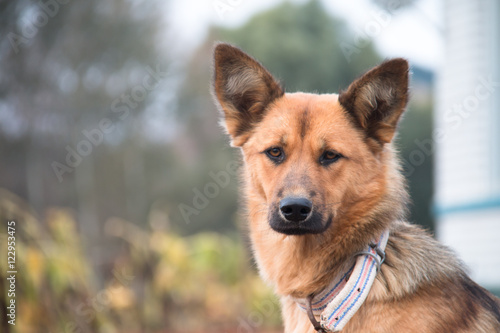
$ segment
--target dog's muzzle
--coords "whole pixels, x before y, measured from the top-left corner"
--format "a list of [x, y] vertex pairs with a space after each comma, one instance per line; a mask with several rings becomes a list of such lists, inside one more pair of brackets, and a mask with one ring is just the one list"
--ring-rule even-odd
[[314, 209], [313, 203], [309, 199], [302, 197], [284, 197], [279, 203], [271, 212], [269, 218], [270, 225], [272, 229], [278, 232], [289, 235], [293, 235], [316, 234], [321, 233], [327, 229], [331, 222], [331, 216], [325, 221], [321, 213]]

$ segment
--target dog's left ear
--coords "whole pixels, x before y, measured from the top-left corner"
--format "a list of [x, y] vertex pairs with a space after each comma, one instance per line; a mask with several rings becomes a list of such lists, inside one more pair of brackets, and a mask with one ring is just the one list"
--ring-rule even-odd
[[239, 49], [228, 44], [222, 43], [216, 46], [214, 52], [214, 68], [213, 91], [215, 96], [219, 103], [224, 114], [225, 127], [232, 140], [232, 146], [241, 146], [247, 139], [250, 131], [264, 116], [266, 108], [276, 99], [281, 97], [284, 93], [279, 83], [260, 63]]
[[375, 140], [380, 148], [383, 144], [388, 143], [393, 139], [398, 121], [407, 104], [408, 96], [408, 80], [409, 66], [407, 61], [401, 58], [397, 58], [385, 62], [369, 71], [350, 85], [346, 91], [340, 93], [339, 98], [339, 102], [354, 119], [357, 125], [366, 133], [368, 138]]

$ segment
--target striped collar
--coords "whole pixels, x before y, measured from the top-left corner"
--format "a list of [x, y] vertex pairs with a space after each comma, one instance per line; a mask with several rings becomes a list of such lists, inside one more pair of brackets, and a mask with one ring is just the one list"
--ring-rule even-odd
[[[385, 249], [389, 236], [389, 230], [385, 230], [379, 239], [375, 242], [371, 244], [363, 251], [356, 255], [356, 261], [349, 269], [333, 279], [330, 285], [319, 293], [306, 299], [293, 299], [303, 311], [308, 312], [309, 317], [314, 327], [317, 331], [328, 332], [337, 332], [342, 330], [342, 329], [361, 306], [367, 297], [379, 269], [385, 258]], [[319, 323], [315, 318], [318, 315], [321, 319]]]

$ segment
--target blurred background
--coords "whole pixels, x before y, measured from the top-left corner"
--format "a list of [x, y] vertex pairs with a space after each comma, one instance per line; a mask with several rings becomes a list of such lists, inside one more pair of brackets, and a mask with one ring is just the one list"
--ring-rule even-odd
[[[476, 280], [497, 294], [500, 290], [500, 258], [495, 252], [500, 234], [500, 64], [500, 4], [494, 0], [398, 0], [308, 1], [220, 0], [200, 1], [86, 0], [5, 0], [0, 2], [0, 236], [0, 331], [9, 332], [280, 332], [279, 302], [258, 277], [244, 234], [245, 220], [238, 208], [238, 152], [230, 147], [218, 124], [219, 115], [210, 96], [211, 52], [215, 40], [233, 43], [258, 59], [285, 84], [286, 91], [339, 92], [356, 77], [387, 57], [405, 57], [411, 62], [411, 102], [401, 125], [397, 142], [412, 199], [409, 220], [423, 226], [460, 254]], [[6, 322], [7, 289], [7, 221], [16, 221], [16, 326]]]

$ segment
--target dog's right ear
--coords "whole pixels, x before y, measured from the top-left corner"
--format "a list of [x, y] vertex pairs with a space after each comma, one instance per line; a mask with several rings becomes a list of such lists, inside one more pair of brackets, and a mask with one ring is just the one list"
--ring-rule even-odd
[[214, 53], [214, 69], [213, 92], [224, 114], [225, 127], [232, 140], [232, 146], [241, 146], [247, 141], [250, 130], [263, 118], [267, 106], [276, 99], [285, 94], [279, 83], [261, 64], [239, 49], [228, 44], [221, 43], [216, 45]]

